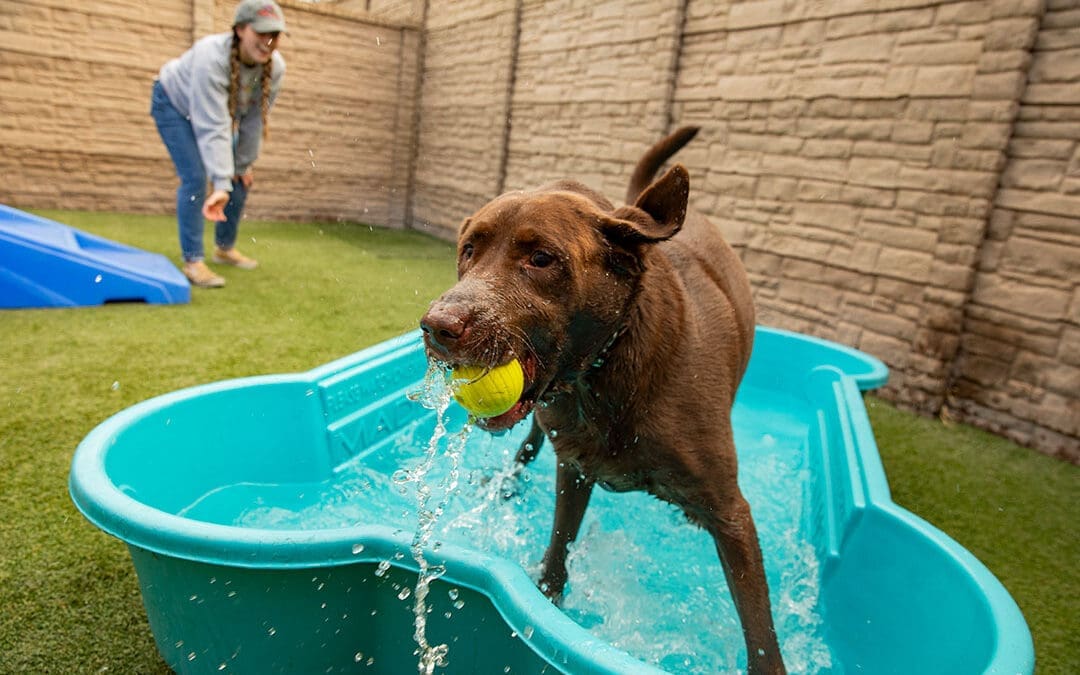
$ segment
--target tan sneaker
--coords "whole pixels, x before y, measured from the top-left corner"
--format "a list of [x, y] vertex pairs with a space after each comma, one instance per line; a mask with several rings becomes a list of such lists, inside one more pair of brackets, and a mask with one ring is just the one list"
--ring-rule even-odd
[[212, 259], [215, 263], [231, 265], [241, 269], [250, 270], [257, 268], [259, 262], [241, 254], [235, 247], [227, 249], [215, 248]]
[[193, 285], [206, 288], [219, 288], [225, 285], [226, 280], [209, 269], [203, 261], [195, 261], [193, 262], [185, 262], [182, 269], [183, 273]]

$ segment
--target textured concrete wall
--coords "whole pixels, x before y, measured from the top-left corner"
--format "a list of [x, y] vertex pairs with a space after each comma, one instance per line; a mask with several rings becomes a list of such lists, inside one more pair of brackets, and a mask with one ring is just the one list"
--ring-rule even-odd
[[1077, 17], [1076, 0], [902, 0], [821, 2], [684, 0], [473, 0], [467, 5], [431, 0], [426, 57], [440, 65], [424, 68], [423, 125], [417, 156], [432, 179], [418, 183], [414, 199], [423, 228], [451, 237], [462, 218], [498, 192], [572, 175], [620, 200], [633, 163], [646, 146], [674, 125], [698, 124], [704, 131], [679, 157], [691, 170], [695, 206], [710, 215], [739, 250], [751, 274], [761, 321], [837, 340], [880, 356], [893, 371], [884, 395], [910, 409], [973, 421], [1045, 451], [1080, 462], [1077, 261], [1080, 257], [1080, 211], [1077, 207]]
[[1031, 54], [1027, 85], [1020, 99], [1019, 113], [1008, 147], [1008, 155], [978, 264], [974, 291], [967, 308], [952, 402], [962, 416], [1004, 435], [1051, 452], [1075, 450], [1080, 430], [1080, 0], [1049, 1]]
[[423, 14], [424, 0], [335, 0], [330, 0], [341, 8], [356, 13], [364, 12], [393, 21], [417, 23], [423, 20]]
[[452, 3], [435, 1], [428, 9], [425, 35], [424, 68], [413, 197], [413, 226], [445, 237], [452, 236], [459, 221], [500, 191], [506, 123], [512, 86], [516, 17], [515, 1], [511, 0], [460, 0]]
[[550, 2], [523, 1], [521, 16], [521, 42], [512, 111], [507, 187], [531, 186], [566, 177], [575, 178], [621, 201], [629, 174], [641, 153], [667, 130], [667, 112], [679, 26], [679, 0], [558, 0]]
[[571, 175], [620, 199], [634, 162], [647, 146], [665, 132], [678, 43], [680, 0], [628, 0], [577, 1], [473, 0], [466, 2], [431, 2], [428, 17], [415, 207], [416, 225], [452, 238], [461, 219], [503, 190], [537, 185]]
[[[182, 53], [198, 36], [229, 30], [234, 1], [104, 0], [92, 3], [60, 3], [49, 0], [0, 0], [0, 197], [0, 202], [19, 207], [57, 207], [160, 213], [169, 211], [176, 198], [173, 168], [148, 112], [151, 81], [162, 63]], [[255, 167], [256, 183], [247, 211], [251, 217], [361, 220], [381, 225], [400, 226], [404, 216], [420, 31], [412, 24], [395, 24], [328, 6], [284, 0], [290, 34], [280, 46], [288, 64], [285, 85], [270, 119], [270, 136]]]
[[1038, 19], [1037, 4], [978, 2], [927, 3], [896, 0], [874, 3], [697, 2], [692, 2], [676, 93], [676, 119], [705, 126], [704, 152], [693, 157], [694, 172], [707, 192], [701, 203], [740, 245], [754, 284], [761, 320], [851, 344], [887, 360], [893, 374], [884, 394], [905, 405], [930, 414], [942, 409], [949, 372], [957, 352], [976, 261], [997, 185]]

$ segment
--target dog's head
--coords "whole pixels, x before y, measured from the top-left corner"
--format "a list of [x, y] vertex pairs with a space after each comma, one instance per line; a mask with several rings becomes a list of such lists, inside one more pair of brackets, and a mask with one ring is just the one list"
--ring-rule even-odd
[[682, 227], [687, 207], [690, 180], [685, 168], [678, 164], [642, 192], [633, 205], [614, 208], [608, 200], [577, 182], [563, 181], [533, 191], [507, 193], [490, 202], [462, 223], [458, 239], [458, 282], [432, 304], [421, 321], [428, 357], [449, 366], [478, 365], [493, 367], [517, 357], [525, 373], [524, 393], [514, 407], [500, 416], [480, 421], [489, 430], [507, 429], [524, 418], [545, 394], [585, 373], [615, 336], [630, 322], [633, 302], [652, 245], [672, 237]]

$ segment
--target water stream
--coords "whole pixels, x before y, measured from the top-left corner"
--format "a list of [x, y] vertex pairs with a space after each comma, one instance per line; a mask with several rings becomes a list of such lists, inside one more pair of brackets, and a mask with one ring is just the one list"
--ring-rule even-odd
[[[423, 553], [449, 542], [515, 561], [537, 580], [554, 510], [555, 456], [547, 446], [529, 467], [517, 467], [513, 458], [529, 427], [525, 422], [502, 436], [474, 432], [445, 388], [429, 387], [411, 396], [436, 413], [400, 431], [390, 449], [353, 463], [322, 485], [318, 503], [295, 509], [266, 505], [247, 510], [237, 524], [260, 527], [318, 529], [376, 522], [414, 531], [412, 554], [420, 570], [412, 593], [402, 591], [403, 601], [411, 596], [420, 673], [431, 673], [447, 660], [447, 645], [429, 645], [425, 633], [429, 585], [446, 571], [428, 564]], [[734, 673], [746, 670], [741, 628], [710, 536], [689, 523], [677, 508], [640, 493], [614, 494], [596, 490], [568, 562], [569, 581], [561, 609], [591, 633], [641, 659], [675, 673]], [[819, 593], [819, 563], [809, 533], [811, 480], [807, 456], [808, 422], [795, 403], [763, 391], [759, 401], [753, 391], [741, 395], [734, 414], [740, 458], [740, 483], [754, 513], [765, 560], [778, 636], [789, 673], [815, 673], [836, 667], [824, 639]]]

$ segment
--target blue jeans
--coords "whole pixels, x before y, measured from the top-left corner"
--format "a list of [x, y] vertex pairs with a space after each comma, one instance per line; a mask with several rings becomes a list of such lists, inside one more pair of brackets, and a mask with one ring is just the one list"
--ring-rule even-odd
[[[202, 210], [206, 195], [208, 181], [190, 120], [183, 116], [170, 102], [160, 83], [155, 80], [152, 93], [151, 112], [160, 135], [175, 166], [180, 182], [177, 192], [176, 209], [181, 250], [185, 263], [204, 260], [203, 234], [205, 223]], [[239, 223], [247, 196], [247, 191], [242, 182], [234, 178], [229, 201], [225, 208], [226, 221], [215, 223], [215, 242], [218, 247], [224, 249], [232, 248], [236, 243]]]

